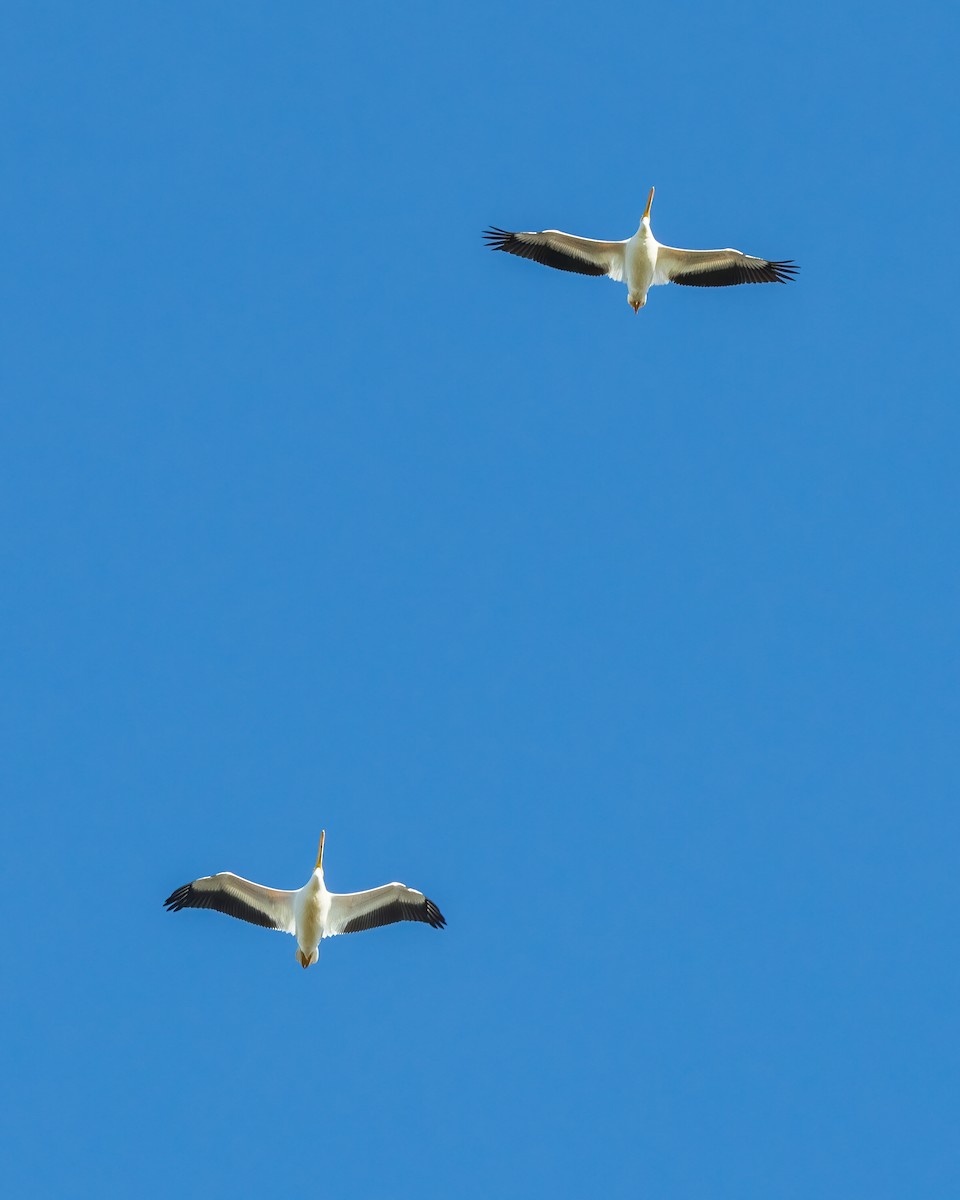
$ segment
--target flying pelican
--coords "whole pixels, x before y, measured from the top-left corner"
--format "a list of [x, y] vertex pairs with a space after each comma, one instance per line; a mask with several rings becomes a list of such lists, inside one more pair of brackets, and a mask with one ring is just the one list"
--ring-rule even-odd
[[286, 891], [265, 887], [228, 872], [200, 878], [175, 890], [163, 903], [168, 911], [178, 911], [184, 908], [210, 908], [253, 924], [290, 933], [297, 938], [296, 959], [304, 969], [318, 961], [320, 940], [325, 937], [356, 932], [401, 921], [425, 922], [434, 928], [443, 928], [446, 922], [436, 905], [420, 892], [395, 882], [366, 891], [346, 894], [330, 893], [325, 886], [322, 862], [325, 831], [320, 836], [316, 866], [308, 882], [299, 891]]
[[748, 283], [789, 282], [799, 268], [792, 260], [772, 261], [746, 255], [736, 249], [698, 250], [675, 249], [658, 243], [651, 232], [650, 213], [655, 189], [651, 187], [639, 229], [630, 239], [615, 242], [586, 239], [555, 230], [536, 232], [509, 232], [492, 226], [483, 233], [490, 249], [504, 251], [557, 269], [589, 275], [608, 276], [615, 281], [627, 283], [627, 299], [636, 314], [645, 304], [650, 286], [672, 282], [686, 286], [715, 287]]

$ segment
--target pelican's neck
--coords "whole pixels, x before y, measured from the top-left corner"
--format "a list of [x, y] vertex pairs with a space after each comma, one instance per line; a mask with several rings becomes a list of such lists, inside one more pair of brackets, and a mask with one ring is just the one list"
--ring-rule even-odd
[[644, 256], [649, 255], [658, 244], [651, 230], [649, 218], [644, 218], [641, 222], [637, 232], [631, 240], [636, 252], [642, 252]]

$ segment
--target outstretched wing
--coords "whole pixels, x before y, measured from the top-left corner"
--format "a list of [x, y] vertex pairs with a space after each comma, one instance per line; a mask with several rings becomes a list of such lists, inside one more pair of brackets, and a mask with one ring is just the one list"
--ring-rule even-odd
[[294, 934], [295, 924], [293, 900], [295, 893], [264, 887], [229, 872], [200, 878], [175, 890], [163, 903], [168, 911], [178, 911], [185, 908], [209, 908], [253, 924]]
[[714, 287], [753, 283], [788, 282], [793, 279], [799, 268], [792, 260], [772, 261], [750, 256], [732, 248], [712, 250], [685, 250], [660, 245], [658, 251], [653, 284], [674, 283], [687, 286]]
[[491, 226], [483, 235], [489, 248], [532, 260], [556, 269], [588, 275], [607, 276], [616, 281], [622, 281], [626, 242], [611, 242], [582, 238], [555, 230], [535, 232], [509, 232]]
[[357, 932], [401, 921], [414, 921], [426, 923], [435, 928], [443, 928], [446, 922], [436, 905], [421, 893], [398, 882], [394, 882], [371, 890], [347, 894], [330, 894], [330, 908], [323, 936]]

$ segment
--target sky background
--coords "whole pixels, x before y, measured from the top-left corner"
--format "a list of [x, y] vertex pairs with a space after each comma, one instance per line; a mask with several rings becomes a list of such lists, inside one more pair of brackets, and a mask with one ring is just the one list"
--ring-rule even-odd
[[[947, 4], [548, 4], [7, 4], [0, 47], [2, 651], [4, 1180], [13, 1195], [428, 1197], [647, 1197], [664, 1200], [947, 1196], [958, 1188], [959, 433], [956, 292], [956, 18]], [[344, 892], [398, 879], [426, 891], [448, 918], [445, 932], [407, 925], [323, 943], [318, 968], [299, 970], [292, 940], [208, 913], [165, 914], [162, 899], [179, 884], [224, 868], [281, 888], [305, 883], [324, 827], [328, 886]], [[633, 233], [652, 184], [654, 233], [674, 246], [728, 246], [803, 265], [796, 285], [715, 290], [658, 288], [635, 317], [622, 286], [548, 270], [483, 249], [485, 224], [619, 238]]]

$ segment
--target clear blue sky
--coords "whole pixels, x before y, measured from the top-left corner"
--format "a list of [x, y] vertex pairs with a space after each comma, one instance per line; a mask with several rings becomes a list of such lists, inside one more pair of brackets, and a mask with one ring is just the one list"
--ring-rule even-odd
[[[5, 1183], [13, 1196], [236, 1195], [790, 1200], [949, 1196], [960, 1186], [957, 1146], [960, 410], [956, 348], [956, 21], [948, 4], [556, 5], [8, 4], [2, 34], [2, 429]], [[298, 969], [292, 940], [206, 913], [165, 914], [160, 902], [177, 884], [224, 868], [285, 888], [305, 882], [325, 827], [329, 886], [348, 891], [397, 878], [427, 891], [449, 919], [444, 933], [410, 925], [324, 943], [318, 969]], [[542, 269], [482, 248], [485, 224], [628, 237], [654, 184], [654, 232], [670, 244], [734, 247], [803, 264], [796, 285], [707, 291], [661, 287], [635, 318], [619, 286]]]

